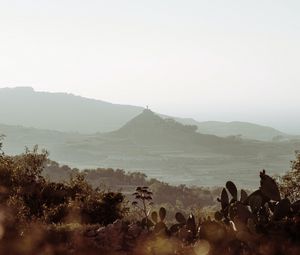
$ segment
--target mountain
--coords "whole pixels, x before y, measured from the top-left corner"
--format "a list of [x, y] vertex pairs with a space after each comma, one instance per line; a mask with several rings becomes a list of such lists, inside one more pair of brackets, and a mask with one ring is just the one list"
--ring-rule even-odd
[[280, 140], [298, 138], [300, 137], [289, 135], [271, 127], [255, 124], [247, 122], [241, 122], [237, 121], [229, 122], [211, 121], [199, 122], [189, 118], [184, 119], [180, 119], [174, 118], [184, 124], [195, 125], [198, 127], [198, 132], [205, 134], [211, 134], [222, 137], [235, 136], [239, 136], [245, 139], [251, 139], [265, 141]]
[[283, 139], [288, 137], [288, 135], [282, 132], [270, 127], [255, 124], [251, 123], [234, 121], [235, 122], [226, 122], [208, 121], [206, 122], [202, 122], [197, 125], [200, 132], [208, 134], [214, 134], [218, 136], [222, 136], [222, 137], [234, 135], [241, 135], [242, 138], [270, 141], [277, 138], [277, 139], [281, 137]]
[[171, 118], [164, 118], [148, 109], [145, 109], [143, 112], [128, 122], [122, 127], [115, 131], [107, 133], [106, 136], [115, 139], [119, 139], [123, 141], [127, 140], [129, 142], [145, 146], [161, 146], [165, 148], [169, 147], [169, 149], [178, 149], [181, 151], [219, 151], [226, 147], [224, 153], [233, 152], [234, 148], [241, 144], [241, 140], [233, 138], [223, 138], [215, 136], [216, 135], [202, 134], [197, 132], [197, 126], [193, 125], [185, 125], [178, 122]]
[[145, 145], [172, 144], [186, 142], [184, 143], [192, 142], [194, 137], [197, 136], [196, 131], [197, 127], [189, 125], [184, 125], [170, 118], [163, 118], [151, 111], [152, 110], [145, 109], [143, 112], [128, 122], [121, 128], [113, 132], [109, 133], [110, 136], [115, 137], [130, 139], [136, 142], [144, 143]]
[[89, 99], [65, 93], [58, 93], [38, 92], [29, 87], [19, 87], [15, 88], [4, 88], [0, 89], [0, 117], [1, 123], [12, 125], [19, 125], [36, 128], [69, 132], [91, 133], [111, 131], [119, 128], [126, 122], [142, 112], [143, 108], [134, 106], [122, 105], [114, 104], [98, 100]]
[[39, 129], [33, 128], [29, 128], [21, 126], [17, 126], [2, 124], [0, 124], [0, 135], [4, 135], [3, 142], [3, 151], [8, 154], [14, 154], [12, 155], [23, 153], [26, 147], [32, 149], [36, 145], [38, 145], [40, 149], [45, 149], [50, 152], [51, 157], [61, 162], [72, 162], [75, 155], [71, 155], [71, 161], [68, 161], [70, 153], [72, 154], [73, 152], [67, 150], [68, 143], [73, 143], [79, 140], [84, 140], [85, 136], [77, 133], [70, 133], [48, 130]]
[[[90, 134], [98, 132], [108, 132], [116, 130], [120, 128], [126, 123], [141, 113], [144, 108], [136, 106], [120, 105], [73, 95], [65, 93], [60, 93], [38, 92], [29, 87], [19, 87], [15, 88], [4, 88], [0, 89], [0, 122], [9, 125], [19, 125], [41, 129], [55, 130], [65, 132], [77, 132], [86, 134]], [[218, 122], [214, 121], [204, 122], [198, 122], [194, 119], [174, 118], [178, 122], [183, 124], [196, 125], [198, 128], [198, 132], [205, 134], [210, 134], [223, 137], [235, 135], [241, 135], [242, 138], [266, 141], [271, 141], [274, 137], [280, 139], [295, 138], [272, 128], [244, 122]], [[163, 115], [159, 116], [169, 119], [169, 116]]]

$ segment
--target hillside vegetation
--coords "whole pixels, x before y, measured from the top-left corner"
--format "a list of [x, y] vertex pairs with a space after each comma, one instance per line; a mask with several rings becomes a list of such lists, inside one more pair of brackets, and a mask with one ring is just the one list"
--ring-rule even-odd
[[106, 169], [102, 168], [92, 169], [87, 169], [80, 171], [74, 167], [73, 169], [66, 165], [61, 166], [54, 161], [48, 160], [41, 174], [47, 179], [56, 182], [64, 182], [69, 180], [71, 176], [75, 176], [80, 173], [91, 186], [95, 188], [100, 188], [104, 190], [121, 191], [125, 196], [128, 201], [132, 200], [132, 194], [137, 186], [146, 186], [150, 188], [154, 194], [152, 198], [156, 201], [156, 206], [164, 206], [173, 211], [178, 210], [186, 211], [196, 207], [201, 208], [216, 205], [216, 197], [220, 190], [220, 187], [203, 188], [205, 187], [188, 187], [184, 185], [175, 186], [158, 180], [154, 178], [150, 179], [144, 174], [140, 172], [130, 172], [126, 173], [124, 170], [120, 169], [115, 170], [110, 168]]
[[104, 168], [121, 168], [135, 172], [141, 171], [151, 178], [155, 178], [168, 183], [178, 185], [182, 184], [204, 186], [221, 186], [224, 179], [229, 173], [233, 180], [247, 186], [247, 188], [255, 188], [257, 169], [266, 169], [272, 171], [272, 174], [281, 174], [286, 165], [293, 158], [293, 154], [300, 146], [299, 140], [265, 142], [252, 140], [246, 140], [233, 136], [227, 138], [198, 133], [194, 125], [184, 125], [172, 119], [164, 119], [150, 110], [145, 110], [116, 131], [100, 134], [86, 135], [28, 128], [5, 125], [0, 125], [0, 133], [6, 134], [4, 147], [5, 151], [11, 154], [21, 154], [25, 145], [31, 147], [37, 144], [51, 153], [51, 158], [61, 164], [82, 168], [96, 168], [100, 166]]

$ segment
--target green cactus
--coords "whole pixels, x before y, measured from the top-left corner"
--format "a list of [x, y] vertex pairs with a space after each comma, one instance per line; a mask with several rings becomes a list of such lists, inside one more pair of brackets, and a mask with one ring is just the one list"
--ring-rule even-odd
[[164, 221], [166, 217], [166, 209], [163, 207], [162, 206], [159, 210], [159, 213], [158, 213], [155, 211], [152, 212], [151, 217], [152, 221], [150, 220], [148, 220], [152, 223], [150, 227], [154, 227], [153, 229], [155, 233], [163, 233], [161, 232], [167, 233], [168, 231], [167, 227]]
[[185, 217], [182, 213], [178, 212], [175, 214], [175, 218], [178, 223], [171, 226], [170, 229], [171, 234], [174, 234], [178, 232], [180, 228], [181, 229], [184, 225], [185, 227], [186, 222], [186, 218]]
[[199, 219], [198, 225], [196, 222], [195, 216], [191, 213], [187, 219], [186, 219], [182, 213], [178, 212], [175, 214], [175, 218], [178, 223], [171, 226], [170, 230], [171, 234], [177, 234], [178, 237], [183, 241], [189, 243], [190, 243], [197, 239], [199, 227], [201, 224], [201, 219]]
[[182, 213], [178, 212], [175, 214], [175, 216], [176, 220], [181, 224], [185, 224], [186, 223], [186, 219]]
[[192, 232], [193, 236], [196, 236], [197, 232], [197, 227], [195, 218], [193, 214], [190, 214], [187, 220], [186, 224], [186, 228], [190, 231]]
[[252, 213], [256, 214], [260, 209], [263, 203], [263, 200], [261, 196], [257, 195], [253, 195], [249, 197], [249, 204], [252, 211]]
[[226, 184], [226, 187], [230, 193], [233, 198], [233, 199], [237, 201], [237, 189], [235, 185], [232, 181], [228, 181]]
[[275, 207], [274, 213], [273, 215], [273, 219], [276, 220], [280, 220], [287, 216], [291, 213], [291, 204], [288, 198], [286, 198], [279, 201], [279, 202]]
[[243, 203], [245, 202], [248, 197], [248, 195], [245, 190], [241, 189], [240, 201]]
[[156, 223], [158, 222], [158, 215], [156, 211], [153, 211], [151, 215], [152, 220]]
[[225, 188], [223, 188], [221, 195], [221, 202], [222, 210], [224, 210], [228, 207], [229, 203], [229, 199], [228, 194]]
[[270, 200], [279, 201], [281, 200], [280, 193], [277, 185], [274, 179], [267, 175], [266, 174], [264, 169], [261, 173], [260, 171], [260, 179], [261, 177], [260, 185], [261, 185], [260, 189], [264, 195], [270, 199]]

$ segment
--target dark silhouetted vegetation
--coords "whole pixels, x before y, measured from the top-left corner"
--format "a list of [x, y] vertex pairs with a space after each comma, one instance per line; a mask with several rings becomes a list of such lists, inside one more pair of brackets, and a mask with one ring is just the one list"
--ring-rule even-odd
[[291, 162], [291, 170], [289, 171], [280, 178], [280, 190], [282, 194], [282, 195], [286, 196], [292, 201], [296, 201], [300, 196], [300, 152], [296, 151], [296, 159]]
[[42, 175], [44, 165], [47, 160], [47, 152], [38, 153], [37, 147], [32, 151], [26, 150], [26, 152], [17, 156], [7, 156], [3, 154], [0, 159], [0, 185], [3, 195], [2, 202], [7, 205], [15, 209], [18, 214], [20, 214], [18, 218], [25, 221], [36, 219], [48, 223], [61, 223], [73, 219], [68, 219], [70, 212], [79, 217], [79, 222], [83, 222], [89, 224], [93, 224], [97, 223], [107, 225], [117, 219], [122, 218], [125, 208], [122, 207], [124, 196], [120, 193], [109, 192], [105, 193], [97, 189], [92, 188], [86, 181], [84, 175], [78, 173], [71, 177], [69, 181], [61, 183], [47, 181]]
[[[171, 199], [174, 193], [184, 195], [180, 199], [190, 199], [189, 204], [193, 201], [191, 194], [197, 193], [197, 188], [190, 188], [183, 186], [173, 187], [155, 180], [149, 180], [140, 173], [127, 174], [122, 170], [101, 169], [81, 172], [48, 160], [48, 152], [39, 152], [36, 146], [32, 151], [28, 150], [17, 156], [0, 155], [0, 254], [102, 254], [155, 255], [183, 254], [188, 255], [213, 255], [224, 254], [229, 255], [244, 254], [255, 255], [300, 254], [300, 235], [299, 154], [292, 163], [292, 169], [280, 178], [278, 183], [263, 170], [260, 174], [260, 187], [252, 192], [238, 189], [232, 181], [228, 181], [224, 188], [220, 190], [219, 205], [213, 214], [198, 216], [195, 212], [187, 213], [189, 208], [174, 212], [174, 207], [170, 210], [166, 207], [157, 205], [155, 192], [159, 191], [159, 197], [168, 192]], [[125, 194], [120, 192], [106, 191], [89, 183], [100, 175], [108, 177], [114, 176], [116, 183], [130, 182], [130, 187], [138, 183], [143, 184], [137, 187], [131, 197], [134, 206], [130, 207], [125, 200]], [[55, 172], [63, 170], [63, 175], [53, 173], [52, 178], [63, 178], [59, 181], [51, 181], [50, 168]], [[202, 192], [208, 192], [209, 196], [213, 196], [211, 191], [198, 189]], [[135, 208], [139, 208], [141, 214], [136, 214]], [[156, 191], [152, 190], [157, 186], [161, 186]]]
[[[190, 209], [194, 207], [202, 208], [202, 207], [215, 205], [215, 198], [220, 189], [218, 188], [188, 187], [185, 185], [173, 186], [155, 179], [148, 179], [144, 173], [138, 172], [126, 172], [121, 169], [99, 168], [97, 169], [87, 169], [79, 172], [85, 176], [85, 180], [95, 188], [101, 187], [103, 189], [116, 191], [121, 190], [123, 194], [127, 195], [128, 200], [132, 199], [131, 195], [137, 186], [147, 186], [153, 193], [153, 199], [157, 205], [163, 205], [173, 210]], [[79, 170], [76, 168], [71, 168], [66, 165], [61, 166], [56, 162], [49, 160], [45, 166], [43, 172], [43, 176], [53, 181], [60, 182], [67, 181], [70, 176], [78, 174]]]

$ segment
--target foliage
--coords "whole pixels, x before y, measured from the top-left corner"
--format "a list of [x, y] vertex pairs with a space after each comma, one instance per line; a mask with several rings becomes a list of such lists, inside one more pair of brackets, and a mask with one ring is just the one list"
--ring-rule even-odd
[[5, 136], [1, 134], [0, 135], [0, 152], [2, 152], [2, 147], [3, 145], [2, 140], [3, 140]]
[[0, 201], [2, 205], [7, 206], [15, 211], [18, 215], [18, 219], [25, 222], [28, 221], [36, 220], [48, 223], [59, 223], [71, 221], [96, 224], [97, 223], [105, 225], [123, 217], [127, 210], [124, 206], [124, 195], [120, 193], [109, 192], [105, 193], [97, 189], [92, 188], [86, 181], [84, 175], [79, 173], [71, 177], [70, 182], [58, 183], [48, 181], [42, 176], [42, 172], [47, 160], [48, 155], [46, 151], [39, 153], [37, 146], [31, 151], [26, 149], [25, 153], [15, 156], [2, 155], [0, 158]]
[[295, 201], [299, 199], [300, 199], [300, 153], [296, 151], [296, 159], [292, 161], [291, 162], [291, 170], [284, 174], [280, 179], [280, 189], [281, 193], [287, 196], [291, 201]]
[[[122, 169], [100, 168], [96, 169], [86, 169], [82, 171], [87, 182], [95, 188], [98, 187], [102, 187], [102, 189], [117, 191], [121, 190], [123, 194], [131, 194], [134, 189], [138, 186], [142, 187], [147, 186], [153, 193], [153, 199], [156, 205], [167, 207], [168, 209], [173, 211], [182, 210], [192, 210], [192, 208], [201, 208], [208, 206], [212, 206], [216, 204], [214, 198], [219, 194], [219, 187], [212, 188], [200, 187], [190, 187], [183, 185], [173, 186], [169, 184], [153, 178], [149, 180], [144, 173], [138, 172], [126, 172]], [[60, 182], [68, 181], [70, 175], [76, 175], [79, 170], [73, 167], [73, 169], [66, 165], [61, 166], [57, 163], [49, 160], [46, 165], [42, 174], [51, 181]], [[131, 200], [130, 195], [127, 199]]]
[[[176, 224], [170, 225], [164, 222], [167, 212], [164, 208], [160, 208], [159, 213], [155, 211], [151, 213], [152, 222], [149, 226], [151, 245], [153, 252], [141, 254], [198, 254], [199, 245], [203, 250], [205, 245], [205, 252], [200, 254], [257, 254], [261, 255], [290, 254], [299, 254], [300, 248], [300, 200], [292, 202], [285, 196], [281, 197], [278, 186], [274, 179], [266, 174], [264, 169], [260, 174], [260, 187], [249, 195], [242, 189], [239, 193], [236, 186], [232, 181], [228, 181], [222, 191], [219, 200], [221, 209], [215, 213], [215, 219], [213, 220], [209, 217], [196, 219], [192, 213], [187, 219], [180, 211], [175, 214]], [[157, 243], [164, 243], [163, 247], [161, 246], [157, 249]], [[167, 245], [171, 245], [166, 253], [165, 249]], [[146, 242], [144, 245], [150, 244]]]
[[[68, 182], [54, 182], [45, 179], [42, 175], [44, 166], [49, 163], [46, 152], [39, 153], [37, 147], [32, 151], [27, 150], [22, 155], [14, 156], [0, 155], [0, 254], [76, 254], [169, 255], [173, 254], [196, 255], [200, 254], [213, 255], [223, 254], [230, 255], [248, 254], [255, 255], [299, 254], [300, 248], [300, 200], [294, 188], [286, 190], [284, 185], [290, 185], [294, 179], [283, 179], [279, 186], [273, 178], [266, 174], [265, 170], [260, 172], [260, 185], [258, 189], [248, 195], [243, 189], [239, 191], [237, 187], [232, 181], [228, 181], [222, 190], [219, 198], [220, 210], [216, 211], [214, 219], [210, 217], [197, 217], [191, 213], [187, 217], [181, 212], [176, 212], [173, 220], [168, 221], [168, 211], [165, 207], [161, 207], [157, 210], [153, 210], [152, 203], [154, 195], [148, 186], [138, 186], [134, 195], [134, 205], [140, 210], [141, 219], [128, 222], [121, 220], [127, 211], [123, 193], [105, 192], [91, 186], [85, 179], [85, 174], [75, 171]], [[299, 169], [299, 155], [292, 165], [294, 175]], [[182, 190], [187, 189], [183, 185]]]
[[153, 193], [148, 189], [150, 188], [145, 186], [143, 187], [137, 187], [135, 192], [133, 194], [135, 201], [132, 202], [132, 206], [133, 205], [138, 208], [142, 215], [143, 215], [142, 224], [148, 229], [153, 225], [151, 221], [149, 220], [149, 216], [151, 209], [152, 204], [153, 206], [152, 197]]

